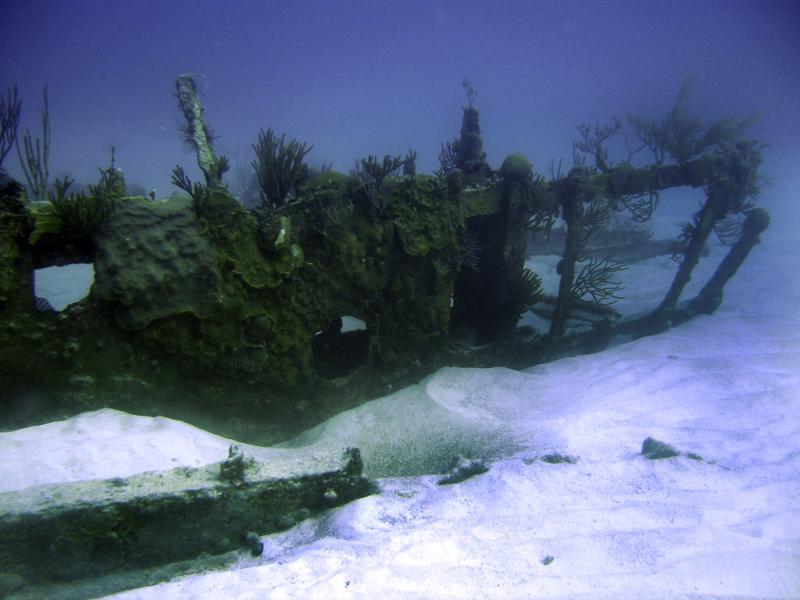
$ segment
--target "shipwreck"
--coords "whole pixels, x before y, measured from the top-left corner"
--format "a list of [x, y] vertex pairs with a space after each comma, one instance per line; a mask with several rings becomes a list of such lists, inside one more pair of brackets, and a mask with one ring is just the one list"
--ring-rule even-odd
[[[226, 187], [227, 158], [217, 155], [191, 75], [178, 77], [176, 91], [187, 140], [195, 150], [203, 180], [193, 182], [180, 166], [173, 170], [173, 181], [183, 192], [165, 200], [129, 195], [113, 154], [97, 185], [73, 194], [65, 177], [48, 186], [38, 146], [27, 137], [27, 186], [4, 176], [0, 193], [0, 370], [3, 424], [9, 428], [103, 406], [182, 418], [245, 441], [265, 444], [344, 408], [421, 378], [442, 365], [525, 367], [563, 354], [601, 350], [614, 335], [644, 336], [720, 306], [725, 286], [769, 223], [768, 213], [752, 204], [759, 191], [760, 145], [742, 134], [747, 122], [727, 119], [706, 126], [687, 113], [688, 83], [683, 87], [671, 112], [659, 122], [635, 116], [606, 126], [580, 127], [572, 169], [541, 175], [522, 154], [510, 154], [496, 171], [486, 162], [473, 86], [465, 81], [467, 96], [459, 137], [443, 145], [436, 174], [417, 174], [414, 155], [364, 158], [349, 174], [308, 167], [303, 160], [310, 147], [266, 130], [254, 147], [259, 205], [249, 209]], [[682, 186], [704, 189], [705, 199], [671, 247], [677, 268], [670, 290], [653, 311], [634, 319], [619, 319], [614, 310], [616, 261], [589, 257], [590, 244], [614, 215], [625, 214], [631, 222], [646, 223], [656, 208], [661, 190]], [[38, 310], [32, 282], [35, 269], [75, 262], [93, 263], [94, 281], [89, 296], [60, 312]], [[544, 238], [560, 226], [560, 284], [556, 297], [543, 295], [538, 275], [525, 268], [531, 231]], [[730, 243], [729, 254], [696, 298], [680, 298], [710, 236], [716, 232]], [[608, 141], [625, 132], [638, 140], [638, 152], [616, 163], [609, 158]], [[548, 317], [549, 329], [517, 328], [520, 315], [532, 308]], [[578, 312], [589, 317], [589, 326], [574, 332], [568, 322]], [[15, 100], [10, 91], [3, 110], [12, 114]]]

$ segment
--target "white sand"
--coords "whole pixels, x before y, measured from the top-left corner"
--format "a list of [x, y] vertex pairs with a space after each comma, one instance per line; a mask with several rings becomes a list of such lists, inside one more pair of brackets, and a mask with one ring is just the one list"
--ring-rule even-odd
[[[798, 209], [770, 206], [774, 224], [727, 289], [725, 301], [715, 315], [697, 319], [659, 335], [618, 346], [599, 354], [565, 359], [520, 372], [503, 369], [445, 369], [412, 387], [338, 416], [295, 442], [316, 447], [338, 447], [346, 440], [361, 447], [369, 473], [380, 476], [381, 493], [344, 506], [285, 533], [265, 538], [265, 554], [257, 559], [243, 556], [237, 569], [210, 573], [115, 595], [119, 598], [583, 598], [800, 598], [800, 280], [795, 269], [800, 253]], [[0, 478], [15, 487], [47, 481], [104, 476], [220, 460], [229, 442], [177, 422], [103, 411], [61, 423], [0, 435], [0, 451], [9, 458]], [[438, 486], [436, 475], [396, 476], [409, 473], [432, 473], [453, 449], [494, 459], [490, 471], [454, 486]], [[705, 462], [682, 457], [650, 462], [638, 453], [648, 435], [703, 456]], [[640, 289], [665, 288], [660, 258], [635, 270]], [[551, 451], [579, 457], [577, 464], [548, 464], [536, 458]], [[796, 181], [780, 195], [788, 201], [800, 200]], [[638, 311], [638, 298], [625, 311]]]
[[69, 305], [85, 298], [89, 293], [94, 281], [94, 268], [92, 264], [79, 263], [60, 266], [52, 266], [36, 270], [34, 274], [34, 292], [37, 297], [46, 299], [55, 310], [61, 311]]

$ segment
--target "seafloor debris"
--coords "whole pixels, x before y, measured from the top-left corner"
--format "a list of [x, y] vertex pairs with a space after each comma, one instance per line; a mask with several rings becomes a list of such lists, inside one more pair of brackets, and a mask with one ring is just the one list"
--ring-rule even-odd
[[679, 451], [672, 446], [664, 442], [648, 437], [643, 441], [641, 453], [644, 457], [651, 460], [655, 460], [675, 457], [681, 455], [691, 459], [705, 462], [701, 456], [691, 452], [683, 453]]
[[[43, 485], [0, 494], [0, 503], [5, 508], [0, 516], [0, 573], [10, 573], [30, 584], [103, 576], [122, 571], [133, 571], [194, 559], [201, 555], [217, 556], [239, 549], [243, 541], [254, 556], [263, 550], [259, 536], [278, 531], [315, 512], [336, 506], [371, 493], [370, 482], [362, 476], [362, 463], [359, 450], [351, 448], [343, 452], [301, 452], [265, 460], [247, 459], [247, 480], [234, 485], [219, 479], [222, 462], [198, 468], [179, 468], [121, 478]], [[242, 465], [244, 461], [240, 451], [233, 450], [234, 463]]]
[[462, 456], [457, 456], [453, 462], [454, 466], [438, 481], [438, 485], [446, 485], [459, 483], [474, 476], [488, 471], [490, 469], [482, 459], [468, 459]]

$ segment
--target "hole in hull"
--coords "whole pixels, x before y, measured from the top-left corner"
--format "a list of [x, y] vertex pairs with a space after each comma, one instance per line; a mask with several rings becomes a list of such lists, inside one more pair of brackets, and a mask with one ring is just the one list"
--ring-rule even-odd
[[94, 281], [94, 268], [92, 263], [76, 263], [63, 266], [52, 266], [34, 270], [34, 291], [37, 307], [41, 310], [48, 310], [63, 311], [66, 307], [83, 299], [88, 296]]
[[329, 379], [344, 377], [367, 362], [369, 345], [369, 335], [363, 320], [350, 316], [344, 316], [332, 320], [326, 328], [316, 334], [312, 342], [313, 359], [315, 371], [322, 377]]

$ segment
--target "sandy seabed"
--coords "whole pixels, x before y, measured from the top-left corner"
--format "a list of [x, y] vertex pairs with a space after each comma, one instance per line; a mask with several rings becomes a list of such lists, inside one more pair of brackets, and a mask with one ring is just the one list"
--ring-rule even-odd
[[[721, 309], [653, 337], [618, 345], [599, 354], [564, 359], [519, 372], [506, 369], [443, 369], [416, 385], [341, 414], [301, 436], [290, 445], [334, 448], [356, 445], [362, 450], [367, 475], [377, 479], [381, 493], [359, 500], [264, 539], [265, 553], [256, 559], [244, 553], [235, 567], [114, 595], [118, 598], [590, 598], [800, 598], [800, 279], [797, 273], [799, 212], [788, 201], [800, 195], [796, 184], [783, 206], [767, 205], [774, 222], [726, 291]], [[231, 442], [180, 422], [103, 410], [56, 423], [0, 434], [2, 491], [51, 482], [127, 475], [149, 470], [202, 465], [223, 459]], [[624, 275], [637, 289], [619, 308], [629, 314], [645, 308], [646, 298], [660, 298], [676, 267], [666, 257], [637, 264]], [[438, 486], [440, 468], [457, 451], [490, 461], [491, 470], [457, 485]], [[642, 441], [653, 436], [703, 460], [681, 456], [652, 462], [640, 454]], [[688, 295], [697, 292], [726, 250], [714, 245], [710, 257], [702, 262]], [[550, 464], [541, 459], [550, 452], [577, 458], [575, 463]], [[548, 282], [549, 258], [536, 263]]]

